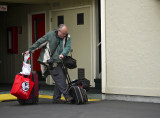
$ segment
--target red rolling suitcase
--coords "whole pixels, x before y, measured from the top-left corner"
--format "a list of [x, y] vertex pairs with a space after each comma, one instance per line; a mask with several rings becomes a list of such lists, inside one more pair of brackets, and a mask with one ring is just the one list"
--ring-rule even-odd
[[[24, 99], [18, 99], [20, 98], [17, 99], [19, 103], [19, 104], [23, 105], [28, 104], [37, 104], [39, 100], [39, 94], [38, 79], [38, 74], [34, 72], [30, 72], [33, 73], [31, 75], [33, 76], [29, 78], [34, 82], [34, 85], [28, 99], [22, 100]], [[30, 60], [30, 65], [31, 63], [31, 58]]]
[[20, 104], [22, 105], [27, 104], [37, 104], [39, 100], [39, 96], [38, 98], [39, 94], [38, 80], [38, 74], [37, 73], [33, 73], [32, 71], [32, 78], [31, 78], [34, 83], [34, 85], [28, 99], [25, 100], [21, 99], [18, 98], [19, 105]]
[[27, 76], [20, 74], [16, 74], [14, 82], [10, 93], [20, 99], [26, 100], [27, 99], [28, 99], [34, 85], [34, 82], [30, 79], [32, 76], [33, 75]]

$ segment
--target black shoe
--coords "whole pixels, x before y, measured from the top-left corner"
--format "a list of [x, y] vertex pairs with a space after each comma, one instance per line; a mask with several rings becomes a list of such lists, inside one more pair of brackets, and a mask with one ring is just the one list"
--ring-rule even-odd
[[66, 102], [66, 101], [59, 99], [55, 100], [54, 99], [52, 103], [55, 104], [65, 104]]
[[71, 101], [74, 99], [70, 96], [66, 99], [67, 104], [68, 103], [73, 103]]

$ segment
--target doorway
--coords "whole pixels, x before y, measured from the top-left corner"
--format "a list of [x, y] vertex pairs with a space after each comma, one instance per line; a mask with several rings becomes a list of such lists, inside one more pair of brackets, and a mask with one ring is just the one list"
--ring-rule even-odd
[[[32, 44], [33, 44], [40, 38], [45, 34], [45, 14], [43, 13], [41, 14], [36, 14], [32, 15]], [[37, 50], [32, 54], [32, 70], [37, 72], [40, 80], [41, 80], [42, 76], [41, 78], [41, 70], [40, 65], [37, 61], [40, 55], [41, 49]]]
[[[32, 15], [32, 44], [33, 44], [40, 38], [45, 34], [45, 14], [35, 14], [37, 15]], [[39, 57], [41, 49], [37, 50], [33, 53], [32, 57], [33, 55], [32, 59], [33, 67], [33, 71], [41, 71], [40, 66], [40, 65], [37, 61]]]
[[52, 20], [51, 25], [51, 30], [57, 29], [59, 24], [63, 23], [67, 25], [68, 29], [68, 32], [71, 36], [71, 40], [72, 44], [71, 47], [73, 50], [72, 56], [77, 60], [77, 69], [69, 70], [69, 72], [72, 80], [73, 79], [78, 79], [78, 70], [79, 68], [83, 68], [85, 71], [85, 76], [87, 79], [92, 81], [93, 76], [92, 71], [93, 67], [92, 48], [92, 28], [91, 23], [92, 25], [91, 12], [91, 8], [89, 5], [87, 6], [75, 8], [71, 8], [59, 10], [51, 11], [51, 16]]

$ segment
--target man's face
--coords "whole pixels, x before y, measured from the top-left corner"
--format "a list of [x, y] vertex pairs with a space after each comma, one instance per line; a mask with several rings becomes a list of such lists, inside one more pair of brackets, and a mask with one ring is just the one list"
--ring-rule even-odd
[[67, 34], [67, 29], [68, 28], [64, 27], [60, 30], [58, 30], [58, 36], [63, 39]]

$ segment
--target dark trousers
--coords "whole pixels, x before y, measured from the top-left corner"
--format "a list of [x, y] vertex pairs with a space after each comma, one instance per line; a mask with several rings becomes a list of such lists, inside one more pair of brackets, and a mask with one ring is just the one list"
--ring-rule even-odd
[[67, 90], [66, 78], [63, 71], [61, 62], [57, 67], [54, 67], [50, 69], [49, 68], [50, 74], [51, 75], [53, 80], [55, 81], [55, 85], [53, 99], [60, 99], [61, 97], [61, 95], [62, 93], [66, 100], [69, 96], [69, 94]]

